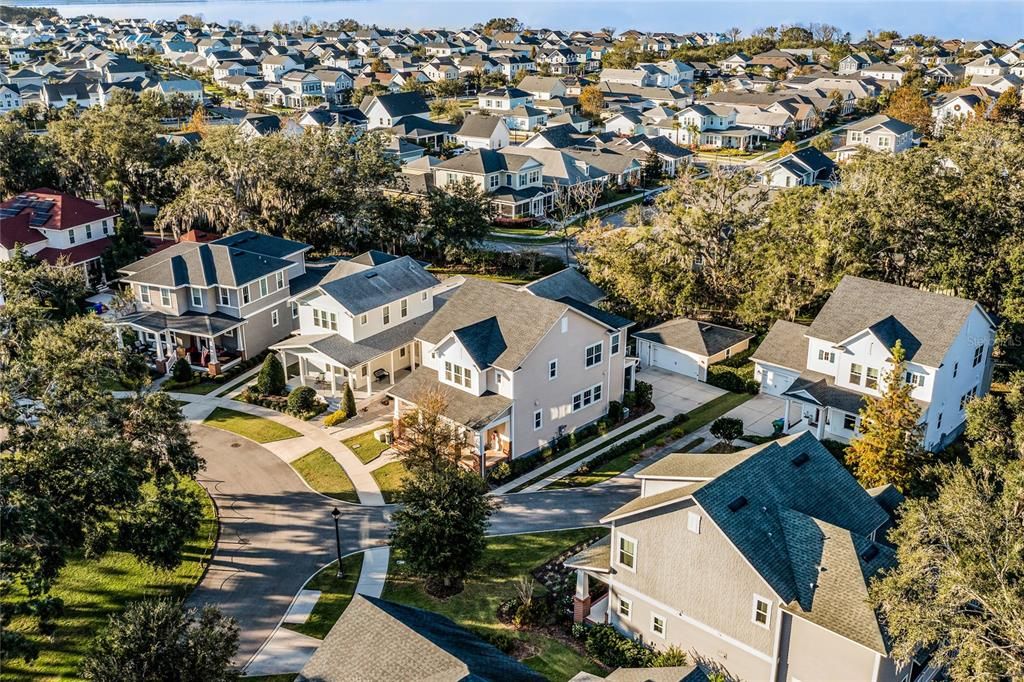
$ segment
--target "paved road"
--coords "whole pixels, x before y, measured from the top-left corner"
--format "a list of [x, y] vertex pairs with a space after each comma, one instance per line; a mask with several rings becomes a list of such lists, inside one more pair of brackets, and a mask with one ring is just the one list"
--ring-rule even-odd
[[330, 511], [337, 504], [342, 511], [342, 552], [348, 553], [381, 544], [386, 536], [385, 508], [340, 504], [310, 491], [288, 465], [261, 446], [227, 432], [193, 424], [199, 452], [207, 461], [207, 468], [198, 478], [217, 503], [221, 521], [221, 534], [209, 571], [190, 597], [189, 606], [213, 603], [241, 625], [241, 641], [236, 660], [243, 664], [269, 636], [308, 577], [335, 556], [335, 537]]
[[[481, 244], [484, 249], [492, 251], [506, 253], [527, 252], [531, 251], [557, 258], [566, 263], [566, 249], [563, 243], [555, 244], [543, 244], [537, 245], [524, 242], [509, 242], [489, 240], [484, 240]], [[576, 261], [576, 257], [570, 248], [568, 262], [573, 265]]]

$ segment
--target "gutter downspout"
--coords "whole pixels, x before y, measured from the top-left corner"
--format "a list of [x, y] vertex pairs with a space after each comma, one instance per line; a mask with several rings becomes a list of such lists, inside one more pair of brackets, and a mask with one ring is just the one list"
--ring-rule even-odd
[[780, 664], [780, 654], [781, 634], [786, 614], [781, 608], [781, 603], [776, 607], [778, 617], [776, 630], [774, 634], [773, 650], [771, 671], [769, 678], [770, 682], [777, 682]]

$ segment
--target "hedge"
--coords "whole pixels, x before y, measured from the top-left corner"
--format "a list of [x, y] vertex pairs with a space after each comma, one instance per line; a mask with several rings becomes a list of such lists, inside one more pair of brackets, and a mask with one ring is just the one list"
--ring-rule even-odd
[[586, 474], [605, 463], [634, 450], [643, 450], [652, 445], [667, 433], [679, 430], [671, 435], [672, 439], [681, 438], [686, 432], [681, 426], [689, 416], [685, 413], [679, 413], [667, 422], [654, 427], [646, 431], [640, 436], [617, 444], [581, 465], [577, 472], [582, 474]]

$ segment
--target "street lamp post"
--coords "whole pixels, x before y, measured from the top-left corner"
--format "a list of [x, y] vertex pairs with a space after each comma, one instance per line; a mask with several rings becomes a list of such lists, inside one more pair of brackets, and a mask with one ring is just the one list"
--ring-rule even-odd
[[340, 539], [340, 535], [339, 520], [341, 515], [340, 511], [336, 506], [331, 513], [334, 521], [336, 536], [337, 568], [337, 577], [342, 578], [342, 563]]

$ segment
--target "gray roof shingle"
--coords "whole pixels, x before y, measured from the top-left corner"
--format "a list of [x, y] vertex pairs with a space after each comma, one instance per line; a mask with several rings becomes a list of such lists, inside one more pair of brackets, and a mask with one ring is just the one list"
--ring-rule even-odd
[[671, 320], [641, 332], [634, 333], [635, 337], [655, 342], [676, 349], [688, 351], [709, 357], [724, 351], [753, 337], [751, 333], [727, 327], [685, 318]]
[[569, 297], [592, 306], [607, 297], [605, 292], [591, 282], [577, 269], [573, 267], [568, 267], [554, 273], [524, 285], [522, 289], [541, 297], [556, 301], [565, 297]]
[[437, 279], [423, 268], [417, 261], [408, 256], [403, 256], [332, 280], [329, 275], [321, 282], [320, 289], [333, 298], [353, 314], [360, 314], [432, 287], [438, 283]]

